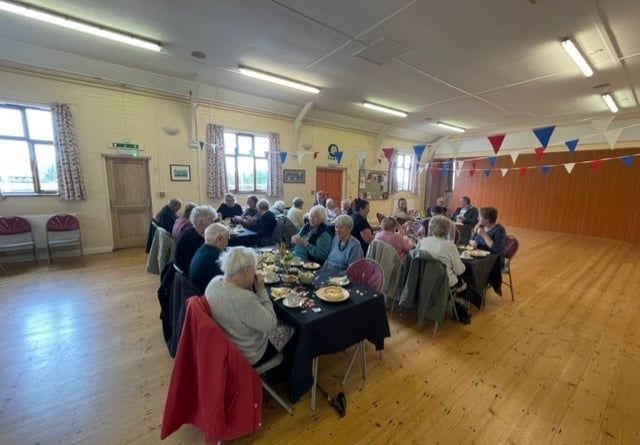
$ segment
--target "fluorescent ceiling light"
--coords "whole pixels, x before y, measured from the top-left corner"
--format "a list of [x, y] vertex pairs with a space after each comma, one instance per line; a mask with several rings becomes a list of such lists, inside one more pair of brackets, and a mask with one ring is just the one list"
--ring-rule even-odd
[[295, 81], [287, 79], [252, 69], [244, 67], [239, 67], [240, 72], [244, 75], [277, 84], [291, 88], [315, 94], [317, 94], [321, 91], [318, 88]]
[[453, 131], [461, 133], [465, 133], [465, 129], [461, 127], [456, 126], [443, 122], [438, 121], [436, 124], [437, 125], [443, 128]]
[[571, 39], [567, 38], [561, 41], [563, 47], [576, 64], [587, 78], [593, 75], [593, 70], [588, 63]]
[[405, 112], [393, 109], [365, 101], [361, 103], [364, 107], [389, 114], [401, 117], [407, 117], [407, 113]]
[[4, 1], [0, 1], [0, 10], [12, 13], [44, 22], [77, 31], [145, 49], [158, 52], [162, 50], [162, 46], [154, 42], [111, 30], [74, 19], [52, 13], [29, 6]]
[[620, 110], [619, 109], [612, 96], [608, 93], [605, 93], [601, 95], [601, 96], [603, 100], [609, 109], [612, 113], [616, 113]]

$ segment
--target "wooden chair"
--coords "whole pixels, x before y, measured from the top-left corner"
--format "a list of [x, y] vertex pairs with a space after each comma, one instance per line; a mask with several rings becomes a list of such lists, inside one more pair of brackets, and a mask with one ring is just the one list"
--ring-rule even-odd
[[63, 250], [74, 249], [78, 249], [82, 258], [83, 254], [79, 220], [76, 217], [68, 214], [58, 214], [49, 218], [46, 224], [46, 234], [48, 257], [48, 264], [51, 264], [53, 251], [57, 249]]
[[[26, 219], [18, 216], [12, 216], [8, 217], [0, 217], [0, 254], [17, 255], [26, 253], [30, 253], [33, 257], [34, 262], [37, 263], [37, 257], [36, 246], [31, 225]], [[0, 265], [1, 269], [6, 271], [2, 265]]]
[[516, 254], [519, 247], [519, 243], [516, 237], [509, 235], [505, 241], [504, 253], [505, 261], [502, 269], [502, 273], [508, 276], [509, 281], [507, 282], [503, 280], [503, 284], [509, 287], [511, 293], [512, 301], [514, 301], [514, 290], [512, 281], [511, 268], [511, 262], [513, 258]]

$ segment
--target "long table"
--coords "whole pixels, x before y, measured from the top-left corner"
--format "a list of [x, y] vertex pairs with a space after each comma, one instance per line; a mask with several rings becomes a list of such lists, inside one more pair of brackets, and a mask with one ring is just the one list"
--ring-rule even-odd
[[[312, 360], [319, 355], [337, 353], [358, 342], [366, 339], [375, 345], [377, 350], [384, 349], [384, 340], [390, 333], [383, 295], [352, 281], [346, 288], [350, 294], [348, 299], [342, 302], [334, 303], [326, 302], [313, 295], [315, 307], [321, 310], [317, 312], [310, 308], [287, 308], [280, 299], [273, 303], [278, 318], [297, 329], [295, 335], [285, 350], [285, 356], [290, 363], [289, 385], [291, 402], [296, 402], [313, 385]], [[317, 272], [312, 285], [296, 287], [302, 290], [312, 291], [327, 284], [330, 273], [324, 269]]]
[[256, 247], [258, 240], [258, 236], [256, 232], [248, 229], [244, 229], [238, 233], [233, 233], [229, 238], [228, 246], [235, 246]]

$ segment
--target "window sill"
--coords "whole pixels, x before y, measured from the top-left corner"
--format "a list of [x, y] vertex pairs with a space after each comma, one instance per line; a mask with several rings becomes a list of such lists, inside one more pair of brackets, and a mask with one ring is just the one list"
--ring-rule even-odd
[[2, 193], [2, 198], [0, 198], [1, 199], [12, 198], [31, 197], [59, 197], [59, 193]]

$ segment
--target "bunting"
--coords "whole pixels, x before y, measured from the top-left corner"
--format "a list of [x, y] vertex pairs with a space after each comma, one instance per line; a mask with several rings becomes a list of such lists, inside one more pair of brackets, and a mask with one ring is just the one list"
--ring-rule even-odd
[[591, 166], [592, 170], [597, 170], [600, 166], [602, 162], [602, 160], [600, 159], [595, 159], [591, 161]]
[[543, 174], [546, 175], [550, 170], [550, 166], [546, 165], [544, 165], [540, 167]]
[[414, 152], [416, 157], [417, 161], [421, 161], [421, 157], [426, 147], [426, 145], [413, 145]]
[[565, 163], [564, 166], [568, 174], [569, 172], [569, 175], [572, 171], [575, 165], [575, 163]]
[[505, 177], [509, 169], [505, 168], [501, 168], [500, 170], [501, 170], [502, 177]]
[[609, 145], [610, 149], [613, 149], [619, 138], [622, 131], [622, 127], [618, 129], [606, 131], [604, 136], [607, 141]]
[[491, 167], [494, 167], [496, 162], [497, 156], [489, 156], [488, 159], [488, 161]]
[[488, 136], [488, 138], [495, 154], [497, 154], [499, 151], [505, 138], [506, 134], [499, 134], [501, 135], [496, 135]]
[[280, 158], [280, 160], [282, 164], [284, 164], [288, 153], [285, 151], [281, 151], [279, 152]]
[[624, 165], [624, 166], [629, 167], [632, 165], [633, 161], [633, 157], [632, 155], [629, 155], [622, 157], [622, 161]]
[[487, 168], [486, 170], [485, 168], [483, 172], [485, 177], [488, 178], [491, 173], [491, 168]]
[[199, 146], [201, 150], [203, 150], [205, 143], [205, 141], [201, 141], [203, 140], [199, 141]]
[[315, 160], [318, 156], [319, 152], [318, 151], [314, 151], [313, 154], [313, 159]]
[[390, 162], [395, 152], [395, 149], [393, 148], [383, 148], [382, 151], [386, 159]]
[[533, 128], [533, 132], [540, 142], [543, 148], [547, 148], [550, 138], [555, 129], [555, 126], [548, 126], [546, 127], [542, 127], [534, 129]]
[[520, 167], [518, 170], [518, 172], [521, 177], [525, 175], [527, 172], [527, 167]]
[[544, 152], [544, 148], [543, 147], [539, 147], [534, 149], [535, 153], [535, 157], [538, 161], [541, 159]]
[[336, 151], [333, 153], [336, 159], [338, 164], [340, 164], [343, 155], [343, 151]]
[[577, 146], [579, 139], [572, 139], [574, 140], [565, 141], [565, 144], [569, 151], [569, 152], [573, 153], [575, 150]]
[[510, 156], [514, 165], [516, 164], [517, 159], [519, 155], [520, 154], [516, 152], [512, 152], [511, 154], [510, 152]]

